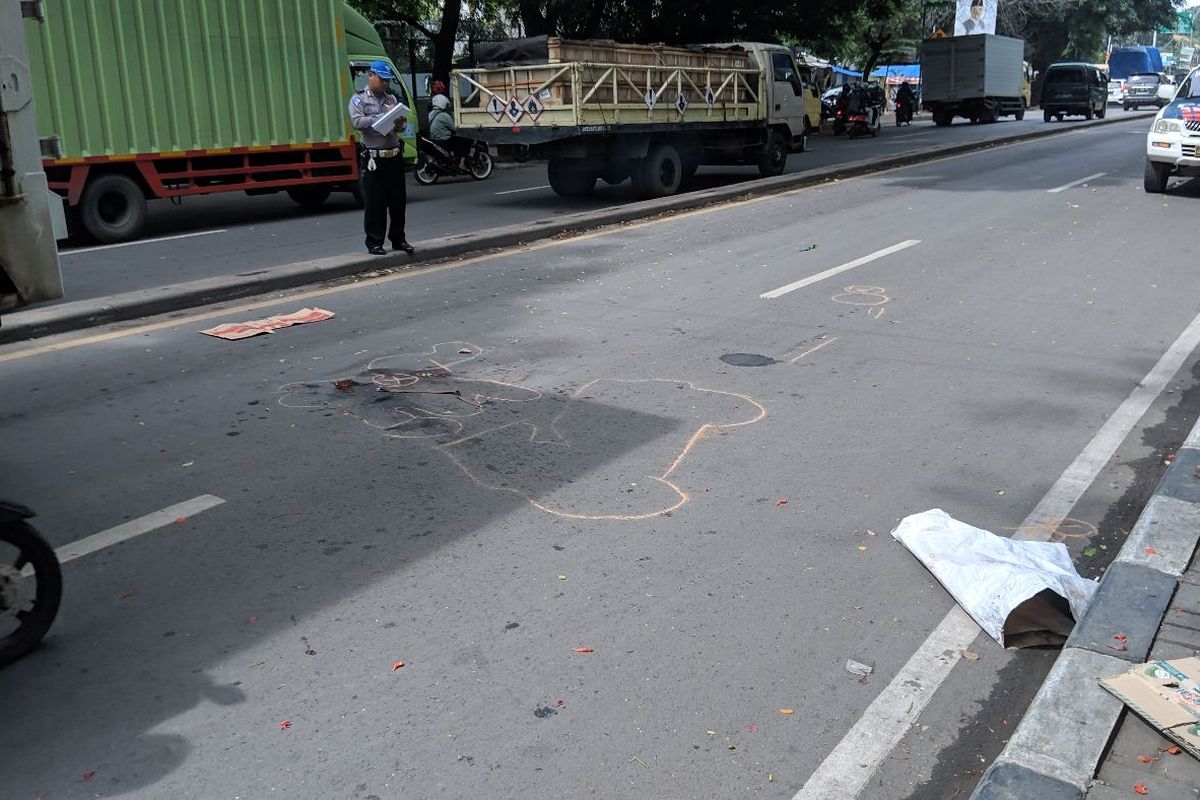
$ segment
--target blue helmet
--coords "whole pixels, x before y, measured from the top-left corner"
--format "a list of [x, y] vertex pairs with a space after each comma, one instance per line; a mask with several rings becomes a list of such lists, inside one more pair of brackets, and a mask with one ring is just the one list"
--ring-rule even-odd
[[391, 67], [386, 61], [380, 60], [376, 60], [370, 64], [370, 71], [379, 77], [385, 80], [394, 80], [396, 76]]

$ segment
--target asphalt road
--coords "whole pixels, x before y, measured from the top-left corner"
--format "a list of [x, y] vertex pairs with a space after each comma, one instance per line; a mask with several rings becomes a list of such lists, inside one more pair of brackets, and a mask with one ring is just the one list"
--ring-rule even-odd
[[[40, 509], [39, 528], [59, 546], [132, 521], [137, 536], [66, 564], [65, 605], [44, 649], [0, 674], [0, 794], [8, 798], [362, 798], [423, 797], [793, 798], [953, 606], [945, 592], [888, 533], [901, 516], [935, 507], [1002, 535], [1016, 528], [1200, 311], [1189, 241], [1200, 191], [1186, 185], [1163, 197], [1141, 192], [1142, 122], [1053, 138], [381, 279], [0, 348], [0, 493]], [[1004, 650], [981, 636], [887, 757], [871, 766], [861, 798], [963, 798], [1007, 737], [1056, 653]], [[1115, 552], [1169, 454], [1194, 422], [1200, 371], [1193, 354], [1055, 532], [1092, 577]], [[233, 343], [198, 335], [202, 328], [306, 307], [333, 310], [336, 318]], [[848, 657], [875, 667], [865, 681], [843, 670]], [[135, 522], [165, 508], [165, 525]]]
[[[64, 247], [61, 260], [67, 300], [80, 300], [362, 250], [361, 211], [354, 207], [348, 194], [333, 195], [326, 208], [314, 213], [300, 210], [285, 194], [253, 197], [231, 193], [183, 200], [180, 206], [152, 201], [148, 229], [142, 242], [116, 246]], [[544, 165], [497, 171], [482, 184], [468, 178], [449, 180], [426, 189], [409, 180], [409, 238], [418, 244], [422, 240], [623, 203], [636, 199], [631, 184], [600, 188], [591, 199], [561, 199], [548, 188]], [[812, 137], [810, 152], [791, 155], [787, 168], [792, 172], [928, 147], [941, 142], [956, 144], [1045, 127], [1039, 114], [1031, 113], [1021, 123], [1009, 118], [993, 125], [957, 124], [948, 129], [938, 129], [927, 119], [902, 128], [886, 124], [879, 139], [851, 140], [826, 134]], [[755, 168], [704, 168], [693, 182], [697, 189], [757, 179]], [[1119, 108], [1111, 108], [1112, 116], [1125, 115]]]

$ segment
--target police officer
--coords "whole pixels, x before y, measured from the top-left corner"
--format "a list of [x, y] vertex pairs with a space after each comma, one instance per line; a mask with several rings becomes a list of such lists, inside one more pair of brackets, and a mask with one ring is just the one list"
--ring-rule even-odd
[[365, 154], [361, 164], [362, 184], [365, 203], [364, 222], [367, 251], [374, 255], [386, 255], [383, 244], [388, 231], [388, 218], [390, 213], [390, 241], [394, 250], [412, 254], [415, 248], [406, 241], [405, 229], [406, 193], [403, 149], [394, 130], [385, 135], [380, 134], [371, 127], [384, 113], [401, 101], [389, 91], [388, 81], [396, 77], [387, 62], [375, 60], [369, 68], [367, 85], [351, 97], [349, 112], [353, 127], [360, 132]]

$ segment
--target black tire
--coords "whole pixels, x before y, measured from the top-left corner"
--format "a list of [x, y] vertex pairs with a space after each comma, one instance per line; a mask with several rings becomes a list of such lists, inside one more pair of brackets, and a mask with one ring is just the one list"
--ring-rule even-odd
[[131, 178], [120, 174], [102, 174], [89, 182], [83, 193], [80, 204], [81, 221], [88, 234], [101, 243], [117, 243], [136, 239], [144, 228], [146, 217], [146, 197], [140, 185]]
[[787, 154], [787, 146], [782, 136], [777, 131], [770, 131], [758, 165], [760, 174], [764, 177], [774, 177], [782, 174], [786, 168]]
[[414, 171], [414, 178], [419, 185], [426, 186], [432, 186], [438, 181], [440, 174], [433, 166], [431, 162], [428, 158], [422, 156], [418, 158], [418, 162]]
[[1165, 192], [1169, 181], [1171, 169], [1170, 165], [1152, 161], [1147, 158], [1144, 176], [1144, 189], [1146, 193], [1159, 194]]
[[1056, 116], [1056, 118], [1058, 122], [1062, 122], [1066, 116], [1065, 113], [1060, 112]]
[[953, 116], [945, 113], [940, 113], [933, 115], [934, 122], [937, 127], [947, 127], [951, 125], [953, 121]]
[[477, 150], [472, 155], [469, 164], [471, 176], [476, 180], [485, 180], [490, 176], [494, 168], [494, 163], [489, 153], [485, 150]]
[[315, 210], [323, 206], [331, 194], [331, 189], [325, 186], [304, 186], [291, 188], [286, 190], [289, 197], [305, 210]]
[[15, 598], [17, 583], [24, 589], [29, 580], [21, 577], [21, 570], [27, 564], [33, 568], [36, 588], [31, 608], [23, 611], [26, 615], [12, 632], [0, 638], [0, 667], [6, 666], [27, 654], [37, 647], [53, 623], [61, 601], [62, 587], [61, 570], [53, 549], [30, 525], [21, 521], [0, 523], [0, 542], [6, 544], [5, 556], [14, 549], [20, 553], [12, 564], [0, 564], [0, 621], [5, 621], [10, 612], [15, 619], [18, 610], [9, 608], [7, 598]]
[[594, 172], [590, 172], [579, 167], [566, 160], [555, 159], [548, 162], [547, 173], [549, 182], [554, 192], [562, 197], [582, 197], [590, 195], [594, 190], [598, 176]]
[[660, 144], [652, 146], [647, 154], [640, 162], [635, 173], [635, 185], [640, 196], [646, 199], [669, 196], [678, 192], [684, 174], [681, 160], [677, 150], [671, 145]]
[[1100, 105], [1097, 115], [1097, 119], [1105, 119], [1107, 114], [1107, 103]]
[[1045, 123], [1050, 123], [1054, 117], [1049, 110], [1043, 110], [1043, 119]]
[[1025, 118], [1026, 110], [1026, 105], [1023, 99], [1019, 108], [1014, 114], [1016, 121], [1021, 121]]
[[1132, 108], [1131, 104], [1127, 103], [1123, 103], [1123, 109], [1125, 112], [1129, 112]]

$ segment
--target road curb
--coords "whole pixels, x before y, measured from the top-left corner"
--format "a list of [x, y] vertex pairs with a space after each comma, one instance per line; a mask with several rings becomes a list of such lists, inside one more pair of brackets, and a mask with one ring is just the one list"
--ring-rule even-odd
[[879, 159], [867, 159], [668, 197], [562, 215], [484, 231], [416, 242], [417, 256], [349, 254], [165, 286], [21, 311], [0, 321], [0, 344], [23, 340], [257, 295], [383, 269], [398, 269], [489, 250], [534, 242], [553, 237], [741, 199], [763, 196], [1026, 141], [1030, 141], [1092, 127], [1152, 117], [1151, 112], [1079, 123], [1052, 124], [1037, 130], [945, 147], [916, 149]]
[[[1008, 800], [1031, 797], [1077, 800], [1084, 798], [1119, 719], [1124, 705], [1100, 686], [1097, 680], [1127, 671], [1130, 664], [1144, 661], [1200, 538], [1200, 471], [1200, 425], [1199, 421], [1161, 480], [1118, 555], [1102, 579], [1095, 596], [1004, 750], [985, 773], [970, 800]], [[1113, 636], [1123, 632], [1128, 650], [1121, 650]], [[1041, 791], [1040, 787], [1054, 787], [1054, 791]]]

